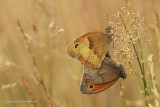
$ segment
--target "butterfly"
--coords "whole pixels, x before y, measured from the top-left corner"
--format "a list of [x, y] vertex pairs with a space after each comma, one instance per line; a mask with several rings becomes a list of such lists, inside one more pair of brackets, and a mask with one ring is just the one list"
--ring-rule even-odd
[[97, 69], [94, 69], [84, 66], [83, 75], [81, 82], [80, 89], [82, 93], [87, 94], [94, 94], [102, 91], [108, 88], [114, 84], [120, 77], [124, 79], [126, 78], [126, 76], [124, 68], [121, 64], [118, 64], [113, 60], [109, 57], [105, 57], [105, 59], [103, 60], [101, 68]]
[[97, 69], [101, 67], [101, 64], [105, 56], [108, 52], [110, 47], [113, 40], [112, 39], [113, 34], [112, 32], [112, 28], [113, 27], [109, 26], [104, 30], [101, 30], [93, 32], [88, 33], [83, 35], [77, 39], [72, 43], [68, 46], [67, 51], [68, 54], [72, 57], [78, 59], [81, 63], [90, 68]]

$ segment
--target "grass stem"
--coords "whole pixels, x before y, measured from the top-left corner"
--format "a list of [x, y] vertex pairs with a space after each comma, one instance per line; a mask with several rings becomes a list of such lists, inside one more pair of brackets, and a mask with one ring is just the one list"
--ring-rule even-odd
[[[144, 62], [141, 66], [140, 58], [139, 58], [137, 50], [134, 43], [133, 42], [132, 38], [131, 38], [130, 38], [134, 51], [135, 52], [139, 67], [140, 67], [141, 75], [142, 73], [142, 78], [144, 86], [143, 88], [144, 92], [144, 97], [150, 96], [149, 95], [148, 89], [145, 77], [144, 66]], [[130, 36], [131, 37], [131, 35], [129, 34], [129, 30], [128, 30], [126, 25], [121, 15], [119, 14], [121, 20], [124, 26], [124, 28], [127, 32]], [[149, 105], [148, 101], [144, 101], [146, 102], [146, 106], [150, 106]], [[141, 47], [140, 40], [138, 38], [139, 45], [141, 49]], [[141, 52], [141, 59], [143, 62], [143, 55]], [[130, 62], [129, 64], [130, 66], [133, 71], [133, 65], [132, 67]], [[135, 74], [137, 74], [136, 71]], [[140, 76], [138, 75], [137, 75], [138, 77]], [[143, 65], [143, 69], [142, 67]], [[132, 16], [131, 17], [132, 19]]]

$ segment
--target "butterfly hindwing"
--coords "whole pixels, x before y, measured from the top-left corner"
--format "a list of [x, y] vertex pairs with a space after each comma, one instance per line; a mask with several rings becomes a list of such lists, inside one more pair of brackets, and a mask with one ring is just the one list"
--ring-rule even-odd
[[[100, 69], [94, 69], [84, 66], [84, 71], [82, 79], [80, 88], [82, 92], [83, 93], [88, 94], [92, 94], [103, 91], [104, 90], [111, 86], [117, 81], [119, 77], [125, 78], [126, 76], [123, 66], [121, 64], [117, 64], [115, 61], [108, 57], [105, 57], [104, 62], [103, 60], [102, 65]], [[93, 86], [90, 86], [91, 85]]]
[[119, 78], [117, 78], [111, 81], [101, 84], [94, 84], [90, 82], [87, 81], [83, 78], [81, 82], [81, 84], [80, 89], [83, 94], [93, 94], [98, 93], [105, 90], [106, 89], [113, 85]]

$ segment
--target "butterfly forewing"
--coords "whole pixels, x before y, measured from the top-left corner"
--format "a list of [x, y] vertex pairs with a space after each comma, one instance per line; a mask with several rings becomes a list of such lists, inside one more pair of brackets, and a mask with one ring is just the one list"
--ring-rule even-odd
[[82, 36], [73, 42], [67, 49], [68, 54], [72, 57], [77, 59], [81, 61], [81, 63], [88, 67], [96, 69], [101, 67], [101, 64], [105, 56], [109, 49], [111, 43], [110, 39], [106, 36], [104, 31], [102, 30], [103, 31], [99, 31], [88, 33]]

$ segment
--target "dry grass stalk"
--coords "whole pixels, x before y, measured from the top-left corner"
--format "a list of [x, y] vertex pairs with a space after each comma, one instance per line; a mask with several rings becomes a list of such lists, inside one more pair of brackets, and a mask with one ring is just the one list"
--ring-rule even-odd
[[22, 83], [23, 84], [28, 95], [29, 99], [31, 102], [32, 107], [36, 107], [36, 103], [34, 102], [37, 101], [33, 98], [32, 93], [29, 86], [27, 78], [21, 77]]
[[15, 87], [17, 83], [15, 82], [16, 83], [8, 84], [1, 86], [2, 91], [3, 90]]
[[30, 56], [31, 55], [33, 66], [34, 64], [34, 70], [37, 77], [41, 86], [46, 99], [46, 100], [50, 107], [53, 107], [52, 101], [49, 95], [43, 80], [38, 69], [38, 67], [35, 56], [32, 52], [31, 46], [28, 38], [24, 32], [24, 30], [23, 30], [19, 21], [17, 21], [17, 24], [19, 29], [22, 34], [25, 44], [26, 47], [29, 52]]
[[156, 23], [157, 27], [159, 30], [160, 32], [160, 23], [158, 11], [157, 6], [155, 4], [156, 0], [151, 0], [151, 6], [156, 20]]
[[148, 59], [148, 63], [150, 68], [150, 73], [153, 86], [153, 87], [152, 91], [155, 97], [154, 103], [155, 101], [155, 107], [159, 107], [160, 106], [159, 103], [160, 98], [159, 100], [159, 95], [156, 84], [155, 75], [154, 68], [154, 64], [152, 60], [153, 55], [151, 55], [153, 54], [149, 55]]
[[159, 35], [160, 31], [160, 23], [158, 11], [157, 7], [155, 2], [157, 1], [155, 0], [151, 0], [151, 5], [153, 12], [154, 15], [156, 20], [156, 24], [157, 28], [155, 29], [156, 31], [156, 35], [157, 43], [159, 51], [159, 57], [160, 55], [160, 39]]

